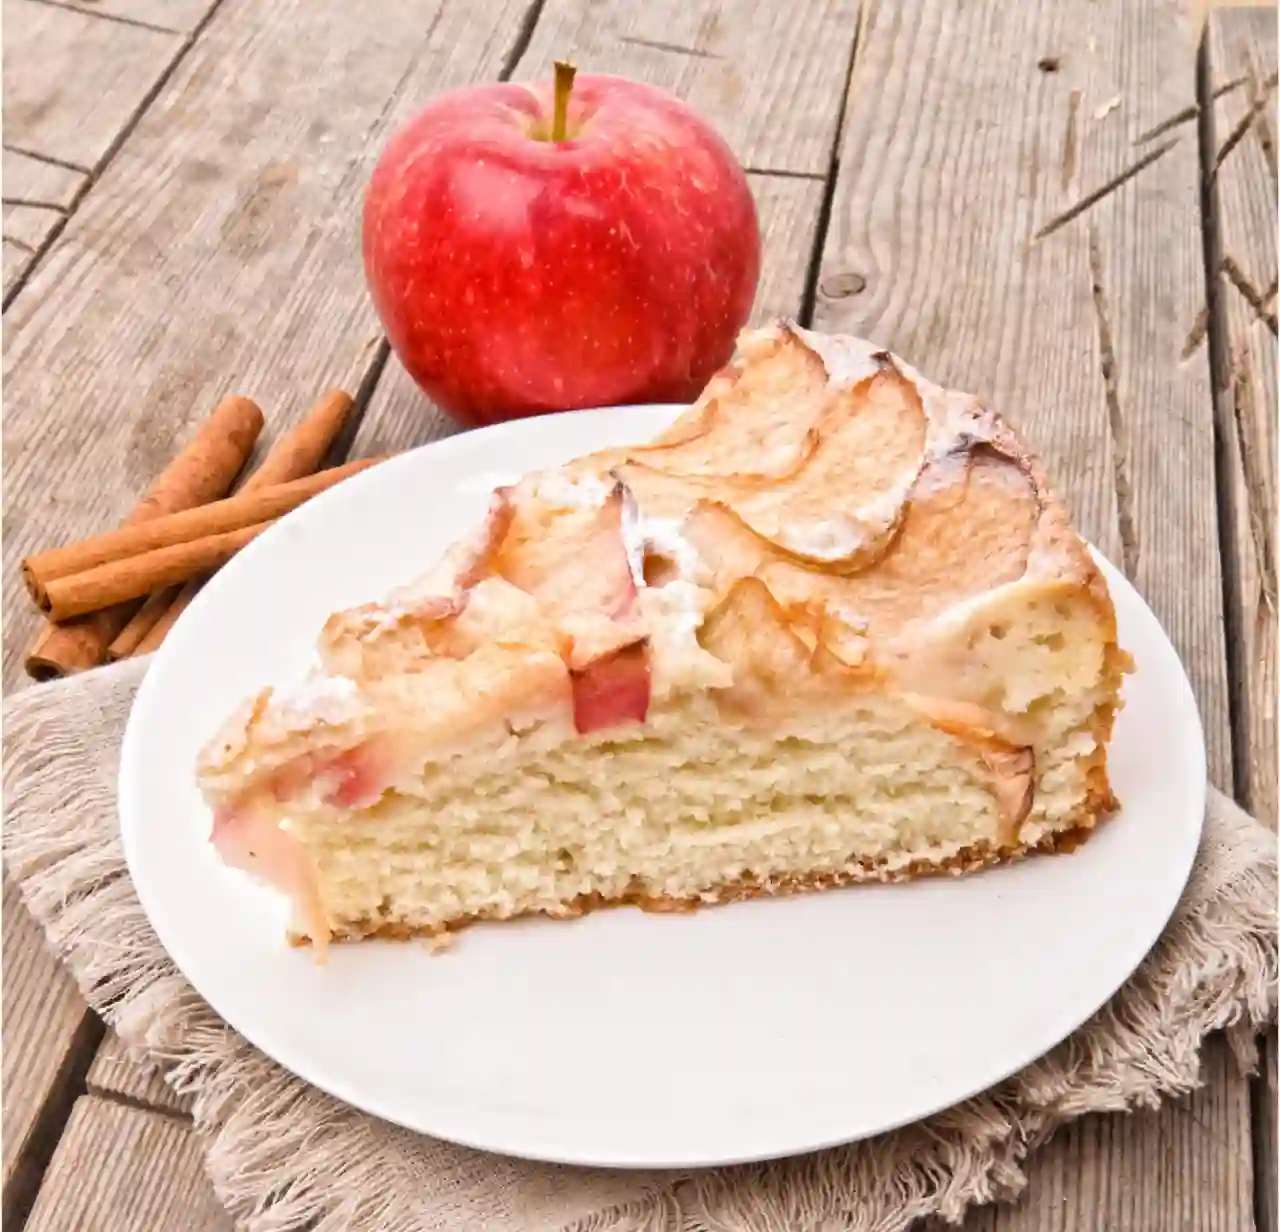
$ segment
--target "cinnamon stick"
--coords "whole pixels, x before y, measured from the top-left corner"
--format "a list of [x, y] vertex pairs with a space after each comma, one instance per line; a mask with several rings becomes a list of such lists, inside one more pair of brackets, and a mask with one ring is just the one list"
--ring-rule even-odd
[[[249, 491], [309, 475], [315, 471], [344, 426], [354, 405], [353, 399], [344, 391], [337, 389], [327, 392], [315, 403], [302, 420], [272, 445], [261, 464], [245, 482], [240, 491]], [[109, 662], [135, 654], [149, 653], [160, 645], [209, 575], [202, 575], [191, 579], [179, 588], [169, 588], [152, 594], [114, 640], [106, 653]]]
[[[196, 506], [226, 495], [244, 465], [263, 426], [263, 413], [250, 399], [232, 395], [223, 399], [123, 521], [123, 527]], [[133, 601], [60, 625], [46, 622], [25, 657], [26, 672], [38, 681], [56, 678], [100, 664], [111, 641], [127, 624], [137, 607]]]
[[149, 595], [118, 635], [111, 642], [106, 653], [106, 661], [110, 663], [132, 655], [145, 637], [173, 604], [180, 590], [179, 586], [170, 586]]
[[64, 620], [146, 595], [157, 588], [183, 582], [197, 574], [218, 568], [272, 524], [272, 518], [256, 523], [177, 542], [148, 551], [116, 558], [87, 569], [50, 579], [43, 586], [41, 608], [54, 620]]
[[333, 442], [341, 432], [354, 406], [354, 400], [344, 391], [336, 389], [324, 394], [296, 426], [287, 432], [270, 448], [258, 469], [249, 476], [240, 491], [250, 491], [310, 475], [317, 470]]
[[147, 633], [141, 638], [134, 653], [140, 656], [150, 653], [159, 648], [179, 618], [194, 598], [206, 578], [198, 577], [185, 584], [178, 592], [174, 600]]
[[[376, 463], [379, 459], [364, 459], [285, 483], [244, 492], [204, 505], [94, 536], [73, 544], [39, 553], [23, 560], [21, 569], [29, 591], [42, 610], [50, 610], [44, 594], [50, 582], [146, 553], [224, 534], [277, 518], [344, 479]], [[178, 579], [156, 577], [155, 586], [161, 586]]]

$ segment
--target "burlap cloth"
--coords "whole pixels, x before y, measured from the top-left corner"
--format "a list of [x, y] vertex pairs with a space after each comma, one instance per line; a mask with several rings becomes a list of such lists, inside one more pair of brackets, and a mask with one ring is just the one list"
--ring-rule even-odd
[[1089, 1111], [1150, 1108], [1199, 1084], [1199, 1049], [1207, 1032], [1226, 1028], [1241, 1065], [1255, 1065], [1254, 1032], [1274, 1017], [1277, 970], [1275, 836], [1212, 790], [1205, 833], [1191, 882], [1162, 940], [1112, 1002], [1048, 1056], [981, 1096], [911, 1127], [856, 1144], [782, 1162], [687, 1174], [615, 1172], [543, 1165], [489, 1155], [402, 1131], [335, 1101], [283, 1070], [224, 1024], [177, 971], [151, 931], [125, 869], [115, 813], [116, 769], [125, 722], [146, 662], [128, 662], [53, 685], [21, 691], [4, 710], [5, 859], [9, 874], [86, 997], [139, 1059], [159, 1067], [175, 1090], [191, 1094], [214, 1189], [245, 1228], [428, 1232], [898, 1232], [929, 1213], [958, 1221], [970, 1205], [1015, 1197], [1024, 1186], [1023, 1162], [1058, 1126]]

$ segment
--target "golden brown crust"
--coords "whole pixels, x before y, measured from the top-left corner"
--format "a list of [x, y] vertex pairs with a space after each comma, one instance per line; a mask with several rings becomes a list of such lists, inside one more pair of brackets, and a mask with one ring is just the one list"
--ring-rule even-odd
[[[856, 338], [825, 336], [783, 322], [743, 336], [740, 356], [668, 430], [649, 443], [588, 455], [500, 490], [487, 520], [423, 580], [379, 604], [332, 617], [321, 642], [324, 670], [298, 690], [265, 694], [210, 748], [199, 773], [209, 801], [238, 808], [295, 763], [393, 747], [372, 790], [491, 740], [537, 731], [540, 750], [607, 727], [645, 721], [671, 700], [709, 695], [727, 720], [771, 730], [792, 714], [817, 714], [876, 693], [911, 707], [926, 722], [958, 739], [954, 759], [975, 759], [999, 807], [1002, 826], [989, 849], [975, 847], [937, 867], [856, 867], [825, 877], [721, 888], [716, 901], [979, 868], [1027, 854], [1020, 831], [1035, 811], [1036, 758], [1053, 751], [1054, 728], [1039, 717], [1066, 701], [1076, 725], [1097, 697], [1084, 773], [1081, 833], [1114, 805], [1105, 761], [1127, 657], [1116, 646], [1116, 618], [1105, 581], [1038, 460], [1005, 419], [971, 395], [941, 388], [883, 349]], [[350, 935], [386, 935], [388, 925], [375, 919], [348, 927]], [[681, 908], [633, 893], [620, 898], [654, 911]], [[600, 667], [621, 661], [630, 670], [601, 678]], [[358, 811], [363, 805], [331, 795], [325, 802]], [[566, 915], [608, 904], [569, 904]], [[1033, 849], [1061, 849], [1062, 838]]]
[[[901, 869], [890, 870], [864, 863], [837, 872], [790, 876], [766, 884], [748, 877], [709, 890], [703, 898], [669, 899], [633, 889], [614, 899], [597, 894], [580, 896], [555, 911], [525, 912], [515, 916], [486, 912], [459, 917], [428, 928], [417, 928], [393, 922], [364, 921], [344, 923], [331, 936], [336, 943], [372, 939], [407, 941], [417, 938], [438, 938], [477, 924], [540, 915], [560, 919], [575, 918], [605, 908], [633, 906], [654, 914], [689, 913], [704, 908], [769, 897], [781, 897], [866, 884], [893, 884], [937, 876], [959, 876], [1015, 862], [1036, 854], [1068, 853], [1078, 848], [1114, 810], [1116, 802], [1105, 787], [1105, 773], [1102, 793], [1092, 793], [1074, 826], [1053, 832], [1035, 843], [1001, 847], [978, 843], [941, 862], [916, 861]], [[289, 942], [297, 947], [309, 944], [309, 938], [291, 933]]]
[[[368, 725], [402, 729], [411, 719], [398, 682], [432, 672], [459, 698], [497, 695], [497, 667], [482, 651], [496, 641], [533, 653], [596, 654], [601, 630], [626, 644], [649, 632], [654, 674], [670, 689], [704, 690], [716, 664], [666, 631], [684, 626], [685, 613], [644, 606], [644, 622], [634, 611], [622, 629], [615, 611], [562, 611], [622, 559], [617, 521], [589, 508], [592, 489], [616, 491], [619, 471], [633, 468], [628, 515], [659, 522], [684, 509], [684, 537], [709, 503], [719, 502], [724, 516], [705, 525], [691, 602], [702, 622], [742, 580], [758, 582], [797, 626], [818, 613], [824, 631], [845, 611], [855, 616], [841, 644], [808, 645], [817, 664], [839, 659], [850, 671], [822, 673], [824, 686], [920, 691], [919, 685], [892, 680], [901, 647], [887, 643], [930, 636], [932, 625], [972, 599], [1013, 584], [1024, 599], [1053, 594], [1088, 598], [1109, 655], [1115, 644], [1115, 616], [1104, 578], [1077, 536], [1039, 461], [1004, 418], [971, 395], [938, 387], [897, 357], [861, 339], [815, 334], [786, 321], [743, 335], [739, 357], [669, 429], [650, 443], [584, 456], [557, 472], [539, 473], [500, 493], [485, 523], [456, 546], [426, 579], [387, 603], [331, 617], [322, 644], [327, 669], [354, 682], [351, 720], [337, 733], [331, 717], [266, 695], [207, 750], [199, 772], [207, 794], [224, 796], [279, 757], [323, 739], [363, 739]], [[787, 691], [755, 689], [757, 710], [789, 706]], [[513, 714], [529, 707], [506, 688], [502, 705]], [[374, 690], [378, 704], [355, 709]], [[754, 692], [746, 677], [737, 692]]]

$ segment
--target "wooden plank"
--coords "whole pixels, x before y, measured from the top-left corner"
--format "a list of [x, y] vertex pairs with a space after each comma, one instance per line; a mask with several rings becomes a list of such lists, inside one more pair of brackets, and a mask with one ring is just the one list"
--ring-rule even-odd
[[0, 186], [5, 204], [25, 204], [67, 212], [72, 208], [86, 181], [85, 173], [6, 148], [3, 152], [0, 167]]
[[1274, 824], [1277, 820], [1277, 582], [1276, 515], [1277, 507], [1276, 180], [1275, 176], [1277, 17], [1275, 9], [1236, 9], [1213, 14], [1209, 28], [1210, 85], [1217, 88], [1244, 77], [1244, 84], [1218, 98], [1213, 123], [1217, 167], [1212, 190], [1220, 250], [1218, 300], [1223, 311], [1217, 325], [1223, 347], [1218, 412], [1225, 453], [1224, 509], [1234, 569], [1228, 588], [1237, 610], [1232, 614], [1239, 636], [1231, 651], [1242, 726], [1238, 734], [1239, 798], [1250, 810]]
[[[937, 380], [979, 393], [1017, 422], [1040, 450], [1083, 530], [1127, 571], [1157, 611], [1185, 661], [1201, 704], [1214, 780], [1230, 790], [1231, 767], [1213, 459], [1214, 437], [1207, 347], [1186, 344], [1206, 304], [1195, 125], [1174, 125], [1152, 142], [1140, 137], [1195, 105], [1194, 60], [1173, 6], [1089, 2], [994, 6], [915, 0], [871, 10], [854, 70], [815, 312], [818, 327], [863, 334], [897, 350]], [[1032, 1161], [1033, 1193], [1058, 1184], [1061, 1228], [1249, 1228], [1253, 1217], [1245, 1082], [1227, 1065], [1215, 1062], [1197, 1107], [1215, 1109], [1213, 1134], [1181, 1133], [1176, 1109], [1144, 1119], [1086, 1118], [1064, 1140], [1081, 1162], [1052, 1180], [1052, 1162]], [[997, 1216], [1004, 1228], [1041, 1229], [1045, 1212], [1025, 1203]], [[1148, 1164], [1158, 1158], [1165, 1183], [1151, 1185]]]
[[[762, 267], [752, 318], [756, 322], [799, 313], [823, 196], [821, 181], [768, 175], [749, 176], [757, 205], [762, 239]], [[374, 456], [422, 445], [458, 430], [455, 424], [427, 400], [393, 355], [375, 390], [354, 445], [353, 456]]]
[[25, 1208], [34, 1194], [44, 1162], [49, 1158], [74, 1095], [74, 1089], [90, 1060], [100, 1032], [95, 1019], [87, 1018], [84, 1003], [70, 977], [45, 948], [42, 932], [23, 906], [16, 890], [6, 879], [3, 892], [3, 942], [2, 963], [4, 1042], [0, 1063], [3, 1073], [3, 1211], [0, 1218], [6, 1222], [14, 1211]]
[[[1219, 267], [1212, 335], [1218, 365], [1217, 418], [1221, 450], [1220, 482], [1227, 553], [1228, 645], [1234, 701], [1238, 798], [1254, 814], [1275, 826], [1280, 818], [1277, 783], [1277, 593], [1277, 430], [1276, 251], [1277, 15], [1274, 7], [1222, 10], [1211, 15], [1206, 39], [1209, 94], [1218, 96], [1207, 131], [1214, 164], [1210, 201], [1214, 222], [1212, 259]], [[1277, 1232], [1277, 1210], [1277, 1037], [1274, 1028], [1262, 1040], [1262, 1072], [1253, 1084], [1255, 1210], [1259, 1232]]]
[[41, 206], [4, 203], [3, 208], [3, 231], [4, 239], [23, 248], [33, 257], [56, 226], [65, 219], [65, 212]]
[[5, 203], [3, 207], [3, 293], [7, 295], [9, 291], [31, 268], [47, 239], [64, 220], [65, 214], [56, 210], [38, 207]]
[[[1201, 1090], [1157, 1113], [1120, 1114], [1094, 1117], [1065, 1128], [1036, 1153], [1027, 1191], [1017, 1205], [974, 1208], [962, 1223], [960, 1232], [1159, 1232], [1176, 1229], [1198, 1232], [1249, 1232], [1253, 1219], [1241, 1202], [1249, 1187], [1247, 1095], [1242, 1084], [1230, 1080], [1233, 1061], [1220, 1038], [1205, 1051], [1206, 1084]], [[928, 1220], [918, 1232], [955, 1232], [951, 1225]], [[1162, 1212], [1181, 1212], [1176, 1219], [1160, 1222]], [[1205, 1167], [1207, 1161], [1221, 1155], [1222, 1167]]]
[[26, 244], [4, 237], [0, 259], [2, 271], [2, 294], [7, 295], [9, 291], [26, 273], [36, 258], [36, 251]]
[[[277, 432], [325, 386], [358, 387], [378, 334], [363, 283], [359, 238], [360, 202], [367, 176], [390, 127], [432, 90], [497, 75], [517, 33], [524, 0], [437, 6], [434, 15], [408, 0], [382, 7], [378, 23], [365, 21], [349, 4], [227, 0], [96, 184], [6, 314], [6, 570], [28, 551], [112, 525], [172, 454], [176, 441], [229, 389], [257, 398]], [[35, 620], [16, 587], [5, 596], [4, 680], [14, 684]], [[105, 464], [123, 468], [110, 486], [99, 482]], [[333, 106], [334, 81], [344, 81], [341, 107]]]
[[1262, 1040], [1260, 1072], [1253, 1085], [1255, 1200], [1257, 1232], [1276, 1232], [1280, 1202], [1277, 1177], [1278, 1133], [1277, 1119], [1280, 1106], [1280, 1093], [1277, 1080], [1278, 1060], [1277, 1032], [1274, 1026]]
[[809, 0], [802, 4], [761, 4], [754, 0], [658, 0], [640, 6], [621, 0], [546, 0], [529, 48], [517, 67], [520, 80], [548, 76], [553, 59], [572, 58], [583, 72], [616, 74], [647, 81], [672, 91], [716, 123], [744, 165], [750, 170], [798, 172], [826, 176], [856, 30], [858, 0]]
[[232, 1232], [233, 1222], [216, 1200], [203, 1169], [200, 1144], [192, 1128], [176, 1118], [86, 1095], [77, 1101], [26, 1226], [26, 1232], [129, 1232], [182, 1228], [183, 1232]]
[[87, 169], [94, 168], [135, 114], [184, 43], [177, 34], [102, 19], [77, 11], [31, 0], [4, 0], [3, 89], [5, 144]]
[[88, 180], [85, 173], [6, 149], [3, 153], [2, 187], [3, 191], [3, 289], [4, 295], [27, 272], [42, 246], [56, 227], [60, 226], [78, 198]]
[[[360, 202], [367, 176], [388, 131], [431, 91], [498, 75], [518, 36], [526, 0], [424, 6], [409, 0], [381, 5], [377, 23], [341, 0], [226, 0], [103, 173], [5, 314], [5, 571], [11, 578], [22, 554], [113, 525], [163, 465], [195, 422], [229, 389], [255, 397], [269, 414], [269, 435], [281, 431], [328, 385], [357, 389], [376, 352], [378, 330], [364, 289], [359, 240]], [[6, 978], [23, 971], [24, 998], [7, 1007], [5, 1064], [24, 1074], [23, 1098], [32, 1109], [43, 1106], [65, 1064], [73, 1028], [42, 1010], [38, 992], [58, 986], [36, 931], [16, 912], [5, 912]], [[21, 685], [21, 657], [36, 622], [18, 587], [9, 587], [4, 596], [4, 685]], [[102, 100], [79, 98], [85, 121]], [[5, 1148], [22, 1140], [9, 1129]], [[21, 961], [10, 965], [11, 943]]]
[[170, 31], [187, 32], [194, 30], [220, 0], [43, 0], [105, 18], [114, 18]]
[[86, 1084], [90, 1092], [108, 1095], [121, 1095], [129, 1099], [163, 1111], [184, 1115], [190, 1112], [193, 1102], [190, 1097], [177, 1095], [156, 1070], [131, 1060], [125, 1047], [114, 1032], [108, 1032], [94, 1058], [86, 1076]]

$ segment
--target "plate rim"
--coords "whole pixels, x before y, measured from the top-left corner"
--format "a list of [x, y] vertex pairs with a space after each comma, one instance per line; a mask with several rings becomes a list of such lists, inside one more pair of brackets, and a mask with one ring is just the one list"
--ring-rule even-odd
[[[1169, 685], [1183, 694], [1188, 741], [1194, 756], [1196, 817], [1195, 842], [1189, 841], [1167, 912], [1163, 910], [1154, 941], [1138, 949], [1132, 962], [1125, 960], [1125, 975], [1083, 1016], [1073, 1009], [1070, 1025], [1045, 1047], [1012, 1061], [1000, 1074], [961, 1095], [854, 1135], [826, 1136], [768, 1150], [697, 1158], [637, 1159], [605, 1152], [593, 1157], [575, 1149], [542, 1148], [498, 1143], [493, 1137], [434, 1126], [430, 1128], [371, 1103], [345, 1084], [281, 1058], [281, 1050], [263, 1042], [264, 1031], [246, 1028], [210, 998], [174, 952], [184, 950], [158, 921], [149, 887], [137, 877], [140, 810], [135, 801], [141, 790], [138, 749], [144, 741], [145, 717], [164, 681], [167, 666], [181, 650], [181, 638], [167, 639], [158, 650], [134, 697], [121, 746], [117, 780], [118, 821], [125, 860], [138, 900], [169, 959], [216, 1014], [250, 1044], [294, 1076], [363, 1113], [396, 1124], [412, 1132], [488, 1152], [545, 1163], [633, 1170], [720, 1167], [778, 1159], [844, 1145], [898, 1129], [953, 1107], [1005, 1081], [1074, 1033], [1115, 995], [1158, 942], [1173, 915], [1190, 877], [1202, 836], [1207, 789], [1207, 753], [1201, 712], [1185, 666], [1163, 625], [1139, 591], [1096, 546], [1084, 541], [1105, 575], [1109, 589], [1122, 588], [1150, 622], [1177, 670]], [[625, 412], [677, 414], [685, 408], [677, 404], [643, 404], [563, 412], [489, 425], [428, 442], [397, 454], [321, 493], [282, 518], [246, 548], [205, 585], [181, 620], [203, 607], [242, 570], [251, 569], [257, 557], [270, 552], [291, 522], [309, 508], [353, 499], [353, 489], [378, 485], [389, 468], [410, 468], [425, 454], [443, 455], [471, 448], [483, 437], [544, 431], [544, 422]], [[427, 501], [448, 501], [449, 491], [426, 497]]]

